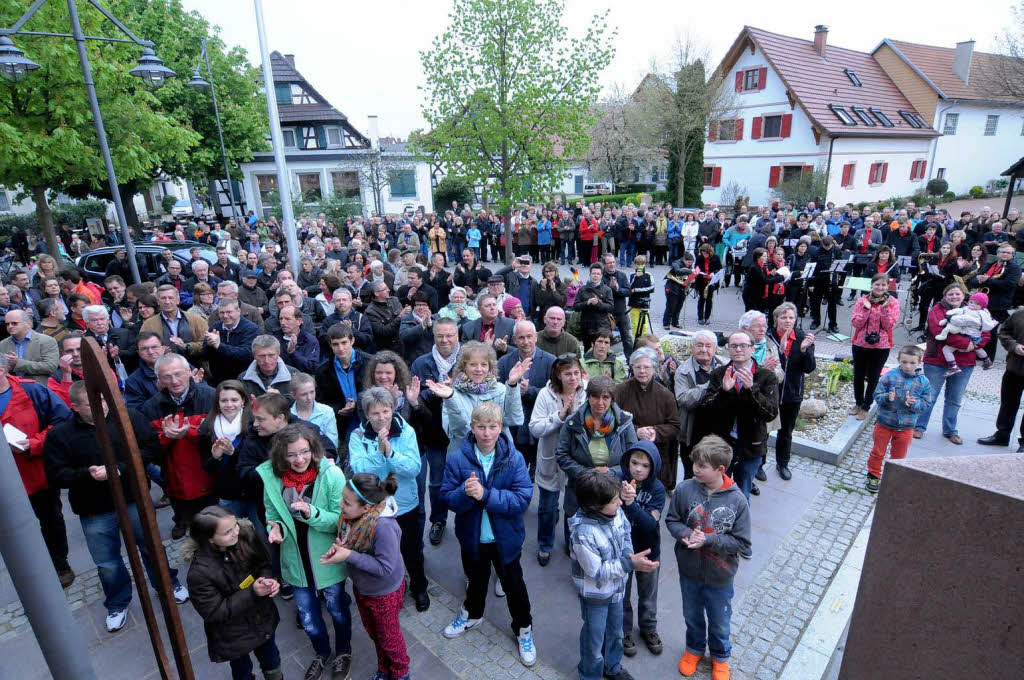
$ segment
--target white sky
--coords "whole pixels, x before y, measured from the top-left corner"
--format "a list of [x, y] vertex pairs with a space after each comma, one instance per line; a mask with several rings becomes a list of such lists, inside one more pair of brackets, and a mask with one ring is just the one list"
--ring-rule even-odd
[[[564, 21], [571, 36], [578, 36], [594, 13], [610, 7], [609, 25], [619, 28], [616, 57], [602, 78], [606, 90], [616, 82], [631, 91], [647, 71], [652, 57], [665, 57], [678, 35], [689, 33], [709, 46], [715, 64], [745, 24], [784, 34], [812, 39], [814, 25], [823, 23], [830, 27], [829, 43], [869, 52], [883, 37], [951, 47], [958, 41], [974, 39], [978, 51], [996, 51], [996, 37], [1010, 25], [1013, 0], [972, 0], [969, 11], [950, 2], [949, 7], [887, 0], [862, 0], [841, 5], [791, 0], [770, 7], [760, 0], [696, 3], [677, 0], [567, 0]], [[294, 54], [297, 68], [331, 104], [344, 113], [358, 130], [367, 132], [367, 115], [379, 115], [380, 135], [404, 137], [424, 123], [420, 113], [423, 79], [418, 52], [429, 49], [434, 36], [443, 30], [452, 4], [447, 0], [263, 0], [269, 49]], [[186, 9], [196, 9], [220, 29], [226, 43], [246, 48], [254, 65], [260, 64], [253, 0], [182, 0]]]

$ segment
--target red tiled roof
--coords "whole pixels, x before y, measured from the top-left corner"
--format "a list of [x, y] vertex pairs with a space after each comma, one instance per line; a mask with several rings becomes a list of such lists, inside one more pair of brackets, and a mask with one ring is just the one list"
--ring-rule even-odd
[[887, 44], [901, 54], [908, 63], [924, 74], [946, 99], [977, 99], [993, 101], [1016, 101], [1011, 97], [996, 96], [986, 89], [987, 77], [991, 70], [994, 62], [1011, 58], [1005, 56], [974, 51], [972, 58], [971, 67], [967, 84], [954, 73], [952, 68], [956, 49], [943, 47], [924, 45], [896, 40], [886, 39], [882, 44]]
[[[929, 127], [922, 129], [913, 128], [899, 115], [899, 109], [918, 113], [891, 79], [870, 54], [827, 44], [824, 57], [819, 56], [812, 41], [782, 35], [747, 26], [741, 32], [719, 67], [719, 71], [728, 72], [737, 59], [749, 38], [760, 50], [796, 100], [817, 127], [834, 136], [866, 136], [931, 137], [939, 134]], [[881, 109], [893, 123], [895, 127], [865, 126], [851, 111], [850, 106]], [[829, 104], [841, 105], [859, 123], [855, 126], [844, 125], [829, 108]], [[853, 70], [863, 86], [855, 87], [843, 69]], [[731, 86], [732, 81], [726, 72], [725, 86]]]

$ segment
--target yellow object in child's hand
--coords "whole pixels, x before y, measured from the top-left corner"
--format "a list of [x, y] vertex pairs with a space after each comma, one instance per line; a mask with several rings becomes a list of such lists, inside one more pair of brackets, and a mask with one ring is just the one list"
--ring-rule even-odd
[[252, 586], [255, 581], [254, 577], [250, 573], [239, 585], [239, 589], [243, 590], [247, 589]]

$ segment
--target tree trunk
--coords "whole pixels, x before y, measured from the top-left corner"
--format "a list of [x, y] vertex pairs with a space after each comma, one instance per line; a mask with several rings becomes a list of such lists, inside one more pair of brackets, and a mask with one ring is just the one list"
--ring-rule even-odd
[[685, 189], [686, 167], [684, 155], [681, 150], [678, 156], [678, 168], [676, 176], [676, 205], [682, 207], [686, 206], [685, 199]]
[[62, 268], [59, 243], [55, 230], [52, 213], [48, 205], [46, 194], [48, 188], [44, 186], [35, 186], [33, 189], [33, 197], [36, 207], [36, 213], [42, 232], [47, 244], [47, 252], [51, 254], [58, 262], [58, 268]]
[[511, 216], [512, 210], [510, 205], [503, 210], [503, 217], [505, 221], [504, 229], [506, 242], [505, 247], [505, 260], [506, 264], [512, 264], [514, 255], [513, 252], [513, 238]]
[[133, 185], [121, 184], [118, 188], [127, 225], [131, 228], [137, 229], [140, 225], [140, 222], [134, 202], [135, 188]]

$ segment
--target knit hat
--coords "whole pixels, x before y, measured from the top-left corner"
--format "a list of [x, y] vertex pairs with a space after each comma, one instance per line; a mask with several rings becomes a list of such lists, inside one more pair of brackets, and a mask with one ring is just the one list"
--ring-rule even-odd
[[504, 316], [509, 317], [512, 311], [516, 306], [521, 305], [521, 301], [515, 297], [509, 296], [504, 300], [502, 304], [502, 308]]
[[978, 304], [982, 308], [987, 308], [989, 301], [988, 295], [982, 292], [976, 292], [970, 296], [969, 301]]

